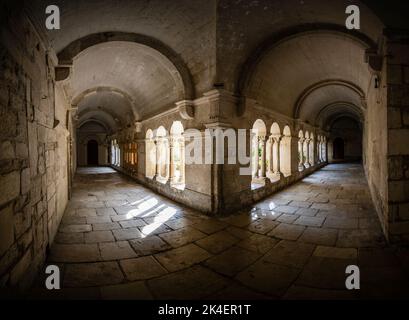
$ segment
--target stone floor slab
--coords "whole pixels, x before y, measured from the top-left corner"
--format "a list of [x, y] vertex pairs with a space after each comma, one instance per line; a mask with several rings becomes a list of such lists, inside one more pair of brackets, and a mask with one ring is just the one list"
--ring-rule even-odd
[[110, 242], [115, 241], [115, 240], [111, 231], [91, 231], [93, 232], [88, 232], [84, 234], [85, 239], [85, 243], [93, 243]]
[[163, 252], [155, 255], [155, 257], [168, 271], [172, 272], [187, 268], [195, 264], [197, 264], [207, 259], [211, 256], [210, 253], [194, 244], [188, 244], [188, 245], [175, 249]]
[[130, 245], [127, 241], [118, 241], [116, 242], [111, 242], [99, 243], [99, 247], [102, 259], [102, 260], [106, 261], [115, 260], [125, 259], [137, 257], [137, 255]]
[[124, 278], [122, 273], [117, 262], [98, 262], [98, 263], [76, 264], [70, 264], [66, 266], [64, 277], [63, 286], [66, 287], [80, 287], [101, 286], [109, 284], [116, 284], [122, 282]]
[[235, 244], [240, 240], [229, 233], [226, 231], [220, 231], [197, 241], [196, 242], [197, 246], [198, 245], [209, 252], [215, 254], [217, 254], [229, 248]]
[[51, 262], [89, 262], [100, 261], [101, 257], [97, 244], [54, 244], [51, 248], [50, 257], [47, 259]]
[[338, 230], [335, 229], [325, 228], [308, 227], [303, 233], [299, 239], [298, 240], [298, 241], [308, 243], [319, 245], [334, 246], [336, 243], [338, 235]]
[[220, 254], [213, 257], [207, 260], [204, 264], [208, 267], [217, 272], [229, 276], [233, 276], [245, 268], [249, 265], [255, 262], [261, 255], [255, 252], [244, 249], [236, 246], [229, 249]]
[[286, 223], [282, 223], [267, 234], [270, 236], [280, 239], [289, 240], [297, 240], [301, 235], [305, 229], [305, 227], [304, 226], [285, 224]]
[[270, 263], [264, 260], [256, 263], [237, 275], [237, 280], [239, 281], [248, 287], [252, 288], [258, 292], [261, 292], [278, 298], [284, 294], [297, 277], [300, 272], [300, 269]]
[[171, 248], [171, 246], [162, 240], [160, 237], [156, 236], [151, 236], [141, 239], [130, 240], [129, 242], [137, 254], [140, 256], [150, 255], [158, 253], [167, 250]]
[[147, 256], [145, 257], [138, 257], [140, 258], [121, 260], [120, 263], [121, 267], [125, 274], [127, 279], [131, 281], [151, 279], [157, 277], [162, 276], [168, 272], [160, 265], [156, 259], [151, 256]]
[[200, 231], [189, 226], [184, 228], [183, 228], [173, 231], [161, 234], [160, 237], [166, 242], [175, 248], [179, 247], [206, 237], [206, 236], [207, 235]]
[[138, 228], [127, 228], [129, 229], [124, 229], [112, 230], [113, 234], [117, 241], [128, 240], [137, 239], [142, 237], [142, 234]]
[[295, 268], [302, 268], [306, 263], [311, 256], [315, 248], [314, 245], [302, 243], [291, 241], [282, 240], [264, 256], [263, 256], [262, 260], [265, 260], [271, 263], [282, 265]]
[[152, 291], [156, 299], [163, 299], [190, 300], [201, 299], [214, 293], [219, 291], [227, 286], [228, 281], [224, 278], [216, 273], [209, 270], [201, 266], [195, 266], [188, 269], [167, 275], [157, 279], [149, 280], [148, 284]]

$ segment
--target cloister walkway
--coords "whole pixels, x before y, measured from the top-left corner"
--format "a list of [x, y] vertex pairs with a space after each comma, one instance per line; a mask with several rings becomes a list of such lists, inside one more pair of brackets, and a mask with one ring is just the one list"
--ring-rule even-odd
[[[398, 298], [409, 297], [409, 250], [387, 246], [371, 200], [362, 167], [357, 164], [333, 164], [325, 167], [292, 186], [233, 216], [222, 218], [207, 217], [161, 196], [109, 168], [79, 168], [74, 184], [73, 195], [64, 216], [46, 264], [57, 264], [62, 272], [62, 290], [51, 292], [40, 288], [41, 280], [32, 291], [33, 297], [38, 298], [168, 299], [269, 299]], [[348, 291], [345, 287], [345, 270], [348, 265], [359, 265], [361, 279], [360, 290]]]

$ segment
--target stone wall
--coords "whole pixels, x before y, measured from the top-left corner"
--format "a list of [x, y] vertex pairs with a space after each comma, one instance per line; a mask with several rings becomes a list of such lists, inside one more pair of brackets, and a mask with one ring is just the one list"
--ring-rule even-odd
[[[367, 105], [363, 127], [363, 163], [373, 203], [375, 207], [385, 235], [387, 236], [388, 232], [388, 224], [387, 195], [388, 191], [387, 180], [387, 163], [386, 159], [387, 147], [387, 131], [384, 129], [387, 125], [387, 103], [386, 99], [387, 95], [386, 82], [386, 65], [384, 60], [381, 70], [377, 73], [373, 73], [370, 80], [370, 85], [367, 92]], [[376, 75], [380, 81], [377, 87], [375, 87]]]
[[17, 7], [13, 9], [4, 8], [2, 13], [6, 15], [6, 19], [2, 19], [0, 45], [0, 116], [1, 120], [0, 135], [0, 287], [15, 287], [24, 288], [28, 286], [43, 265], [48, 247], [55, 235], [68, 199], [67, 138], [68, 132], [65, 126], [66, 118], [66, 110], [55, 106], [54, 70], [55, 56], [47, 50], [47, 46], [36, 31], [21, 9]]
[[398, 243], [408, 243], [409, 239], [409, 32], [404, 33], [398, 30], [386, 30], [387, 46], [387, 86], [388, 94], [387, 99], [388, 131], [388, 148], [387, 152], [388, 170], [388, 185], [389, 237], [390, 241]]

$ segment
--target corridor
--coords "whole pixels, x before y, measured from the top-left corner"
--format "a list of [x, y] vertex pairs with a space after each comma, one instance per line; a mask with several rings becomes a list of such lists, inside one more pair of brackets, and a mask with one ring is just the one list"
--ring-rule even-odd
[[[397, 248], [387, 246], [372, 204], [364, 173], [359, 164], [331, 164], [305, 178], [301, 181], [245, 210], [229, 217], [211, 218], [168, 200], [109, 168], [79, 168], [74, 183], [73, 196], [67, 208], [45, 265], [54, 264], [59, 266], [63, 275], [62, 290], [50, 292], [44, 289], [41, 275], [30, 295], [34, 298], [157, 299], [301, 299], [407, 298], [409, 294], [409, 251], [403, 247]], [[361, 290], [345, 290], [345, 270], [348, 265], [359, 265], [361, 278]]]

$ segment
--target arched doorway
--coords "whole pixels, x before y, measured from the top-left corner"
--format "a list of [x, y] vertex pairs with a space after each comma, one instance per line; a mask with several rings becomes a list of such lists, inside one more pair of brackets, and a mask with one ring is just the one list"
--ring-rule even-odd
[[89, 140], [87, 144], [87, 164], [90, 165], [98, 165], [98, 142], [94, 140]]
[[344, 159], [344, 140], [341, 138], [337, 137], [333, 142], [333, 158], [337, 160], [340, 160]]

